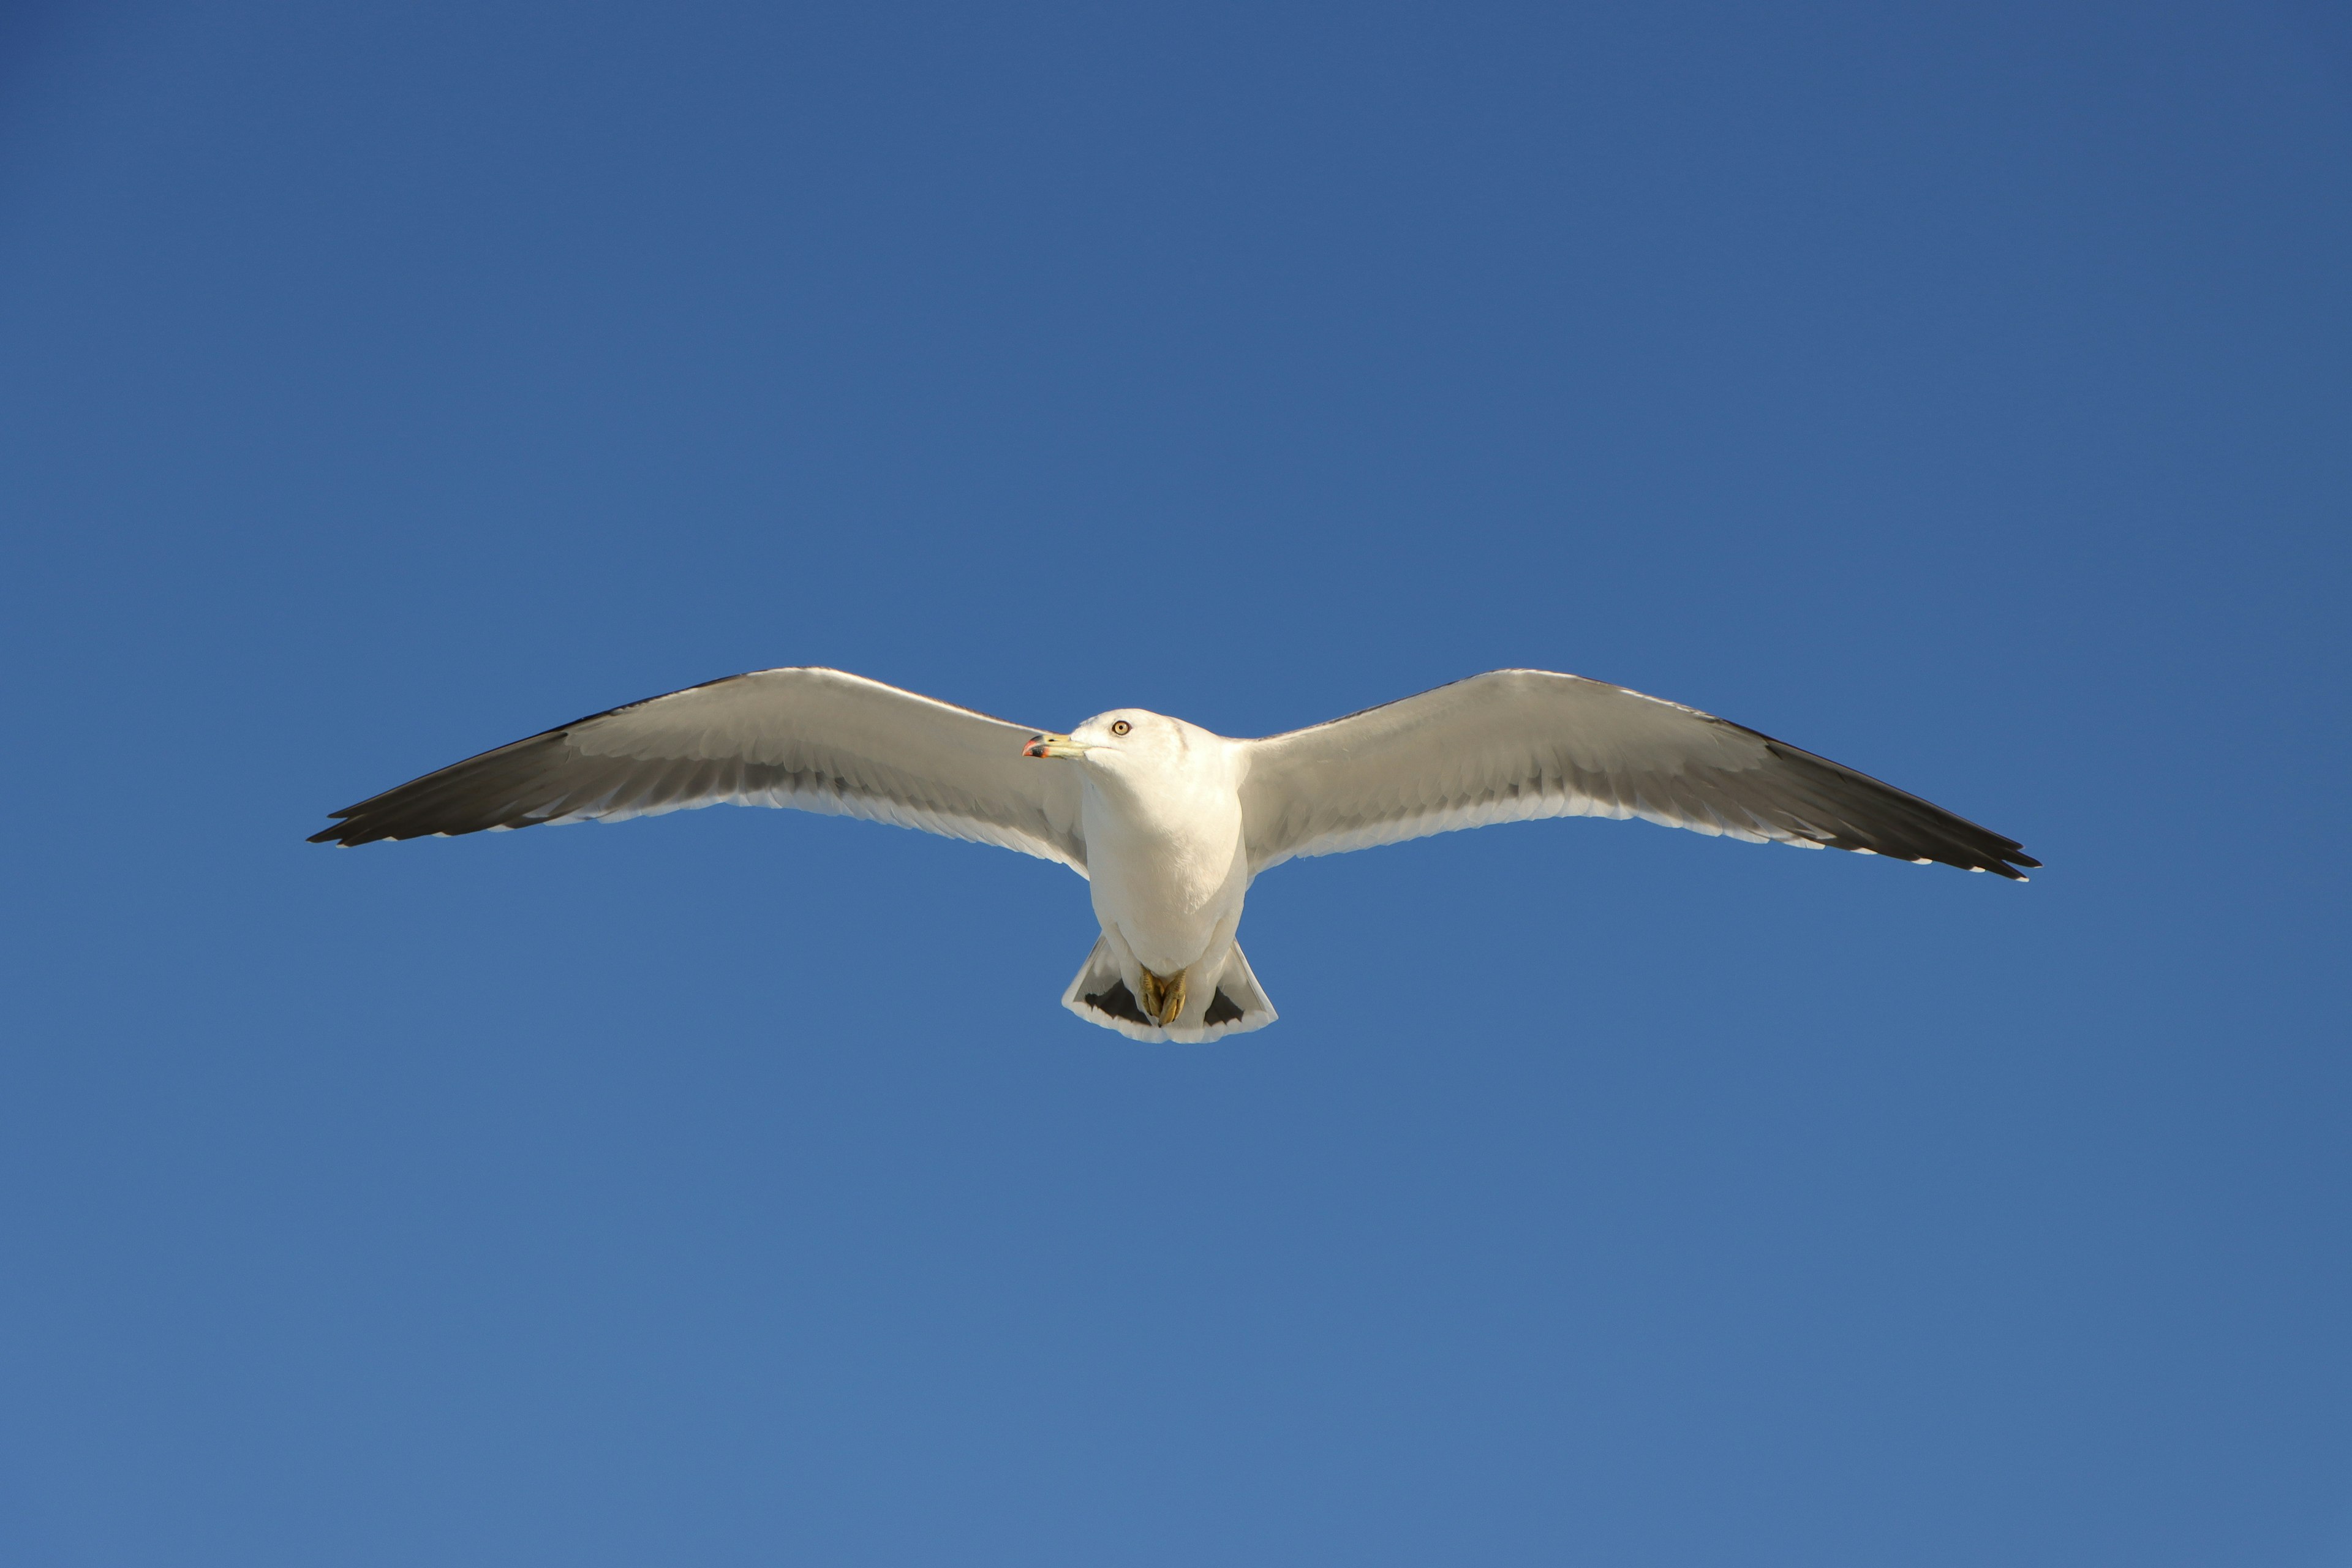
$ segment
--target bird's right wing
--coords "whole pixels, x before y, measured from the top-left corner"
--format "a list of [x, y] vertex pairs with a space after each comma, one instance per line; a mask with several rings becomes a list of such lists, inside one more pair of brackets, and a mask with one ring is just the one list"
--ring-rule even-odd
[[1814, 754], [1694, 709], [1575, 676], [1522, 669], [1494, 671], [1324, 724], [1246, 743], [1250, 767], [1241, 793], [1253, 868], [1495, 823], [1567, 816], [1635, 816], [1706, 834], [1868, 852], [2021, 878], [2018, 868], [2038, 866], [2017, 843], [1903, 791]]
[[729, 678], [594, 715], [444, 768], [331, 815], [340, 821], [310, 840], [344, 845], [588, 820], [613, 820], [723, 803], [784, 807], [856, 816], [1009, 847], [1086, 871], [1077, 771], [1024, 759], [1023, 747], [1039, 731], [836, 670], [807, 668], [772, 669]]

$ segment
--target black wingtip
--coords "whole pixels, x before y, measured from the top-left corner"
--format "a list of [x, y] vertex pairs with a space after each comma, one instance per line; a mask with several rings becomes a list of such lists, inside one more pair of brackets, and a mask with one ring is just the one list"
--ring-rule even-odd
[[2027, 855], [2012, 841], [2003, 840], [2009, 847], [1995, 850], [1982, 867], [2012, 880], [2024, 881], [2029, 879], [2025, 875], [2025, 871], [2042, 868], [2042, 862]]
[[359, 827], [352, 819], [360, 808], [355, 807], [330, 813], [330, 816], [337, 819], [329, 827], [307, 837], [305, 843], [325, 844], [347, 847], [365, 840], [358, 837]]

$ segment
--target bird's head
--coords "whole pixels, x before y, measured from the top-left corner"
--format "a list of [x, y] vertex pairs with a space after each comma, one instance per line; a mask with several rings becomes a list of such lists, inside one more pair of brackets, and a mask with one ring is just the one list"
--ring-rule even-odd
[[1041, 733], [1025, 745], [1023, 754], [1029, 758], [1074, 760], [1114, 770], [1175, 761], [1187, 748], [1186, 727], [1172, 719], [1143, 710], [1119, 710], [1095, 716], [1066, 734]]

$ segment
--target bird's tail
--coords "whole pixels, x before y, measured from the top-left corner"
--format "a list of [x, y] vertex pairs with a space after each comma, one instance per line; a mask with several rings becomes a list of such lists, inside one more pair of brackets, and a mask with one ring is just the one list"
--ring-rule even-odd
[[1237, 943], [1230, 944], [1222, 964], [1205, 961], [1186, 973], [1184, 1003], [1175, 1017], [1164, 1026], [1147, 1014], [1123, 973], [1119, 957], [1106, 936], [1098, 939], [1063, 997], [1063, 1005], [1082, 1018], [1142, 1042], [1201, 1043], [1263, 1027], [1277, 1016]]

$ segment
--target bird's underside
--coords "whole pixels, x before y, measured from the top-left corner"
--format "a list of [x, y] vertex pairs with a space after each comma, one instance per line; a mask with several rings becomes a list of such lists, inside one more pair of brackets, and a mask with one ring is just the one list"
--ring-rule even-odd
[[1081, 1017], [1139, 1040], [1194, 1043], [1263, 1027], [1277, 1017], [1237, 944], [1231, 944], [1223, 955], [1168, 976], [1138, 966], [1139, 985], [1130, 986], [1108, 933], [1099, 938], [1062, 997], [1063, 1005]]
[[311, 841], [344, 845], [656, 814], [720, 803], [783, 806], [866, 818], [1001, 846], [1063, 864], [1089, 879], [1102, 936], [1063, 999], [1079, 1016], [1139, 1039], [1207, 1040], [1263, 1026], [1276, 1016], [1232, 936], [1250, 881], [1279, 862], [1507, 821], [1571, 816], [1634, 817], [1707, 834], [1945, 864], [2015, 879], [2038, 864], [2016, 842], [1841, 764], [1697, 710], [1581, 678], [1532, 670], [1496, 671], [1324, 724], [1260, 740], [1234, 740], [1138, 709], [1102, 714], [1066, 735], [1041, 731], [828, 668], [784, 668], [733, 677], [585, 718], [441, 769], [343, 810]]

